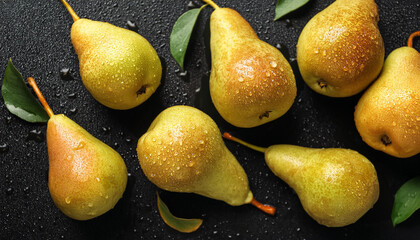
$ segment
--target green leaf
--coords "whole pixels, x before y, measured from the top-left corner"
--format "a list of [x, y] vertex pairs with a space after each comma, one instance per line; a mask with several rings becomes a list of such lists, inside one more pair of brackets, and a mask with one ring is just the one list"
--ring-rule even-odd
[[193, 30], [200, 12], [202, 8], [207, 5], [203, 5], [203, 7], [190, 10], [181, 15], [175, 23], [172, 30], [170, 38], [170, 50], [173, 57], [183, 70], [184, 67], [184, 60], [186, 52], [190, 39]]
[[7, 108], [11, 113], [29, 122], [48, 122], [49, 117], [44, 109], [31, 93], [26, 85], [20, 72], [16, 69], [12, 63], [10, 58], [5, 71], [5, 73], [1, 90], [4, 101]]
[[163, 220], [167, 225], [176, 230], [180, 232], [186, 233], [190, 233], [196, 231], [201, 225], [203, 221], [202, 219], [189, 219], [179, 218], [172, 215], [172, 214], [165, 203], [161, 200], [158, 193], [157, 192], [158, 209], [161, 216]]
[[397, 192], [395, 196], [394, 205], [392, 211], [392, 222], [394, 226], [404, 221], [410, 217], [414, 212], [420, 208], [420, 176], [412, 179], [403, 184]]
[[277, 5], [276, 3], [275, 16], [274, 21], [275, 21], [287, 14], [301, 7], [306, 4], [310, 0], [278, 0]]

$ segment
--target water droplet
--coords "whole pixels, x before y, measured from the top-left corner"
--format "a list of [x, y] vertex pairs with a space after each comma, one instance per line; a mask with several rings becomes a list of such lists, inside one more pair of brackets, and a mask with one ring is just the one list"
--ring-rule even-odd
[[71, 80], [72, 78], [72, 77], [70, 73], [70, 68], [62, 68], [59, 73], [61, 79], [64, 80]]
[[76, 93], [71, 93], [66, 96], [71, 99], [75, 99], [77, 97]]
[[396, 126], [397, 125], [395, 121], [393, 121], [392, 124], [394, 126]]
[[323, 50], [322, 55], [325, 56], [326, 56], [327, 52], [326, 50]]
[[314, 51], [315, 54], [318, 54], [319, 53], [319, 49], [317, 47]]
[[275, 61], [271, 61], [270, 63], [271, 67], [275, 68], [276, 66], [277, 68], [277, 63]]
[[6, 193], [7, 195], [11, 195], [13, 192], [13, 188], [10, 187], [6, 189]]
[[245, 81], [243, 80], [245, 79], [241, 76], [242, 77], [239, 77], [238, 81], [241, 82]]
[[132, 31], [138, 32], [139, 29], [137, 25], [134, 21], [129, 20], [128, 19], [126, 23], [128, 28], [128, 29]]
[[0, 153], [3, 152], [7, 152], [9, 148], [7, 144], [3, 143], [5, 144], [0, 144]]
[[74, 150], [79, 150], [83, 148], [84, 148], [85, 143], [82, 141], [81, 142], [80, 141], [78, 145], [75, 149], [74, 147]]
[[71, 197], [67, 196], [65, 199], [65, 203], [68, 204], [72, 203], [71, 202]]
[[41, 131], [39, 131], [35, 129], [36, 130], [31, 130], [26, 139], [26, 141], [34, 141], [39, 143], [44, 141], [44, 137]]

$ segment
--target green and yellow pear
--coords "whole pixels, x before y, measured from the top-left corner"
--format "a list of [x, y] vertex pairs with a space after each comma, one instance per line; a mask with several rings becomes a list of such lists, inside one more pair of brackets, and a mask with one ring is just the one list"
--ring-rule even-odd
[[160, 188], [168, 191], [194, 193], [207, 197], [223, 201], [233, 206], [241, 205], [250, 203], [258, 207], [267, 213], [274, 214], [275, 209], [269, 206], [258, 204], [249, 188], [248, 179], [244, 170], [225, 145], [220, 132], [216, 124], [208, 115], [197, 109], [187, 106], [173, 106], [161, 112], [154, 120], [146, 133], [138, 140], [137, 151], [139, 162], [144, 173], [149, 180]]
[[315, 220], [320, 224], [330, 227], [341, 227], [354, 223], [373, 207], [379, 196], [379, 185], [376, 171], [372, 163], [366, 158], [354, 150], [334, 148], [318, 149], [282, 144], [284, 145], [274, 145], [267, 148], [256, 147], [231, 136], [230, 134], [225, 133], [223, 137], [238, 142], [255, 150], [265, 153], [265, 159], [268, 166], [273, 173], [284, 181], [295, 190], [305, 211]]
[[127, 182], [127, 171], [125, 163], [119, 154], [109, 146], [94, 137], [81, 127], [63, 114], [55, 115], [42, 96], [34, 80], [31, 78], [27, 81], [33, 87], [50, 117], [47, 128], [47, 141], [49, 160], [49, 168], [48, 183], [50, 194], [56, 206], [66, 215], [71, 218], [78, 220], [88, 220], [101, 215], [113, 208], [122, 196], [125, 190]]
[[79, 60], [80, 73], [83, 83], [87, 89], [98, 102], [110, 108], [122, 110], [133, 108], [139, 105], [145, 101], [153, 94], [160, 84], [162, 73], [162, 68], [160, 60], [155, 50], [149, 42], [140, 35], [132, 31], [118, 27], [108, 23], [90, 20], [78, 17], [70, 6], [65, 0], [61, 0], [66, 6], [73, 18], [74, 22], [71, 29], [71, 39]]
[[377, 6], [374, 0], [336, 0], [336, 1], [313, 17], [306, 25], [302, 31], [298, 40], [297, 47], [297, 61], [302, 76], [307, 85], [315, 91], [321, 94], [332, 97], [346, 97], [354, 95], [360, 92], [376, 79], [382, 68], [384, 60], [384, 44], [377, 25], [379, 20]]
[[235, 126], [245, 128], [255, 127], [274, 120], [285, 114], [291, 107], [297, 94], [295, 78], [291, 66], [278, 49], [259, 39], [257, 35], [250, 25], [239, 13], [232, 9], [219, 7], [211, 1], [204, 0], [215, 8], [210, 20], [210, 28], [211, 36], [210, 43], [212, 63], [210, 81], [210, 92], [212, 100], [218, 112], [226, 121]]
[[359, 101], [355, 109], [354, 117], [356, 126], [364, 142], [373, 148], [384, 152], [390, 155], [401, 158], [408, 158], [420, 153], [420, 53], [415, 49], [411, 47], [401, 47], [390, 53], [385, 62], [384, 67], [380, 76], [364, 94]]

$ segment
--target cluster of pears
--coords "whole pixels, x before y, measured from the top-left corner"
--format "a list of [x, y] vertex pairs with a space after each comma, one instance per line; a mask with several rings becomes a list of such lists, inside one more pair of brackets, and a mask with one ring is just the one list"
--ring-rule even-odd
[[117, 27], [111, 24], [87, 19], [80, 19], [68, 3], [64, 0], [60, 0], [66, 7], [72, 16], [74, 21], [71, 30], [71, 39], [79, 59], [80, 74], [84, 85], [96, 100], [102, 104], [110, 108], [123, 110], [135, 107], [147, 100], [153, 94], [160, 84], [162, 73], [162, 68], [160, 60], [155, 50], [147, 40], [135, 32], [125, 29]]
[[232, 9], [218, 7], [212, 0], [203, 0], [215, 8], [211, 16], [210, 23], [211, 38], [210, 43], [212, 63], [210, 81], [210, 92], [212, 100], [218, 112], [226, 121], [235, 126], [246, 128], [255, 127], [274, 120], [285, 114], [289, 110], [293, 103], [297, 93], [295, 79], [291, 66], [278, 49], [259, 39], [256, 33], [249, 24], [239, 13]]
[[274, 145], [267, 148], [263, 148], [252, 145], [236, 138], [227, 133], [222, 136], [228, 139], [238, 142], [253, 149], [264, 153], [266, 162], [271, 171], [295, 190], [306, 212], [315, 220], [320, 224], [330, 227], [341, 227], [354, 223], [370, 209], [371, 209], [378, 199], [379, 195], [379, 185], [376, 171], [372, 163], [362, 155], [355, 151], [348, 149], [333, 148], [321, 149], [310, 148], [291, 145]]
[[195, 108], [187, 106], [174, 106], [164, 110], [154, 120], [147, 131], [138, 141], [137, 150], [139, 162], [144, 173], [149, 180], [160, 188], [168, 191], [196, 193], [211, 198], [223, 201], [234, 206], [246, 204], [251, 204], [270, 214], [274, 214], [275, 208], [261, 204], [255, 200], [249, 188], [248, 179], [244, 170], [233, 155], [225, 146], [219, 129], [214, 121], [206, 114]]
[[401, 47], [390, 53], [385, 62], [384, 67], [379, 78], [369, 88], [363, 95], [357, 104], [354, 115], [356, 126], [363, 140], [374, 149], [380, 150], [390, 155], [401, 158], [412, 157], [420, 152], [420, 83], [419, 79], [420, 73], [420, 54], [416, 49], [412, 48], [412, 38], [416, 35], [420, 35], [420, 31], [411, 35], [409, 39], [408, 47]]
[[81, 127], [63, 114], [55, 115], [45, 100], [37, 86], [33, 78], [28, 78], [28, 83], [32, 86], [50, 118], [48, 122], [47, 131], [47, 141], [49, 160], [49, 167], [48, 184], [51, 197], [58, 208], [66, 215], [71, 218], [78, 220], [86, 220], [94, 218], [105, 213], [114, 207], [122, 196], [125, 190], [127, 182], [127, 171], [125, 163], [119, 154], [109, 146], [94, 137]]
[[306, 25], [302, 31], [298, 40], [297, 47], [297, 60], [300, 72], [307, 85], [315, 91], [321, 94], [332, 97], [346, 97], [354, 95], [360, 92], [376, 79], [382, 68], [384, 60], [384, 44], [377, 24], [379, 20], [377, 6], [373, 0], [337, 0], [325, 9], [313, 17]]
[[412, 157], [420, 152], [420, 84], [417, 80], [420, 72], [420, 53], [411, 47], [403, 47], [393, 51], [388, 57], [384, 65], [384, 44], [377, 25], [379, 20], [377, 6], [373, 0], [357, 0], [353, 1], [343, 0], [338, 0], [309, 20], [302, 32], [297, 43], [297, 59], [300, 71], [304, 80], [314, 91], [330, 97], [347, 97], [359, 93], [375, 80], [381, 71], [381, 75], [364, 94], [357, 105], [354, 115], [356, 126], [363, 140], [372, 147], [393, 156], [403, 158]]

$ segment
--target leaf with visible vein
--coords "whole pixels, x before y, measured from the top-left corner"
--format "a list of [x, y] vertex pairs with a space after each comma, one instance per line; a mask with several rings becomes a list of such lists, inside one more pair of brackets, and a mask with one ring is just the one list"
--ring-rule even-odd
[[391, 216], [393, 225], [395, 226], [409, 218], [414, 212], [420, 208], [420, 177], [416, 177], [403, 184], [397, 192], [395, 198]]
[[21, 74], [15, 67], [10, 58], [8, 64], [6, 68], [1, 90], [4, 101], [7, 108], [11, 113], [21, 118], [26, 121], [31, 122], [48, 122], [49, 117], [45, 110], [41, 105], [35, 98], [31, 93], [25, 83]]
[[187, 48], [195, 25], [198, 17], [201, 10], [205, 5], [203, 7], [190, 10], [181, 15], [175, 23], [172, 30], [170, 37], [170, 50], [173, 57], [183, 70], [184, 68], [184, 61]]
[[296, 10], [306, 4], [310, 0], [278, 0], [277, 5], [276, 3], [275, 16], [274, 21], [275, 21], [287, 14], [291, 12]]
[[180, 232], [186, 233], [190, 233], [196, 231], [201, 225], [203, 221], [202, 219], [189, 219], [179, 218], [172, 215], [172, 214], [165, 203], [161, 200], [158, 193], [157, 194], [158, 210], [163, 220], [167, 225], [176, 230]]

